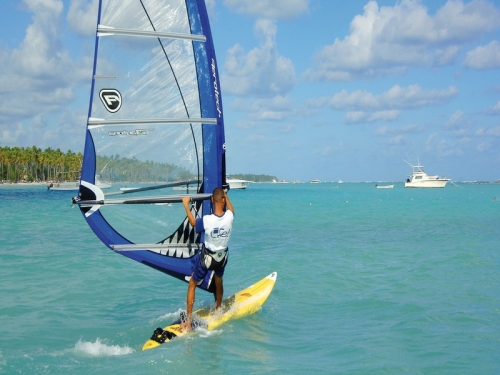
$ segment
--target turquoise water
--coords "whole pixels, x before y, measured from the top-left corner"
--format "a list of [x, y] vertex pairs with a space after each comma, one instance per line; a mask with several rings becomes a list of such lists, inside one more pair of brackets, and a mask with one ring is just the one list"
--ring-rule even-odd
[[[229, 264], [224, 278], [227, 296], [275, 271], [279, 272], [276, 287], [261, 311], [243, 319], [229, 322], [216, 331], [202, 332], [143, 353], [140, 348], [156, 327], [170, 323], [185, 303], [186, 285], [106, 249], [91, 232], [77, 208], [70, 208], [71, 192], [47, 191], [45, 187], [0, 187], [0, 321], [0, 373], [55, 374], [178, 374], [182, 373], [231, 374], [303, 373], [356, 374], [499, 374], [500, 366], [500, 185], [461, 185], [437, 189], [409, 190], [398, 184], [392, 189], [375, 189], [374, 184], [253, 184], [245, 191], [230, 191], [236, 214]], [[211, 295], [198, 290], [196, 306], [213, 301]]]

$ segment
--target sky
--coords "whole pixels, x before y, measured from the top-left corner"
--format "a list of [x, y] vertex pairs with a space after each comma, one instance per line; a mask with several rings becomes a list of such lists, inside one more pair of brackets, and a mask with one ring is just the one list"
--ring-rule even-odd
[[[225, 120], [228, 174], [249, 173], [274, 175], [280, 179], [306, 181], [403, 181], [412, 171], [406, 161], [425, 166], [426, 172], [460, 181], [499, 181], [500, 175], [500, 0], [206, 0], [218, 60]], [[59, 148], [63, 151], [83, 151], [91, 82], [98, 0], [1, 0], [0, 8], [0, 146]]]

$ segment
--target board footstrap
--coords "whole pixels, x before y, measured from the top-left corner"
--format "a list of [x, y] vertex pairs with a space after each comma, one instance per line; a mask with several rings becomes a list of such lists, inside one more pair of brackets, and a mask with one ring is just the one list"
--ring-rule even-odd
[[174, 333], [164, 330], [160, 327], [156, 328], [152, 335], [150, 339], [162, 345], [165, 341], [169, 341], [176, 337]]

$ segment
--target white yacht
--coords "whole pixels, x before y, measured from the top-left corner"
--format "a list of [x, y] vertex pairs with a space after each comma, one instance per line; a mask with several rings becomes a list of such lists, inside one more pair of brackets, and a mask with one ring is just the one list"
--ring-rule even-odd
[[237, 179], [227, 178], [226, 181], [229, 185], [230, 186], [230, 190], [241, 189], [246, 189], [250, 183], [251, 181], [244, 180], [240, 179]]
[[430, 176], [425, 173], [423, 169], [423, 166], [419, 165], [415, 166], [407, 162], [411, 166], [413, 170], [412, 175], [407, 178], [405, 182], [405, 188], [444, 188], [450, 179], [448, 178], [442, 178], [438, 176]]

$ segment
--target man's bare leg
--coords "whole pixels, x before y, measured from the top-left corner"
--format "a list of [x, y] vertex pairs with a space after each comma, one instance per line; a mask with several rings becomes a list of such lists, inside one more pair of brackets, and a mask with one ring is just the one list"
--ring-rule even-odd
[[216, 290], [215, 292], [216, 302], [216, 309], [219, 309], [221, 306], [221, 304], [223, 296], [223, 282], [222, 278], [214, 274], [214, 278]]
[[187, 332], [191, 331], [192, 327], [192, 312], [195, 300], [195, 294], [197, 283], [193, 278], [192, 274], [189, 282], [187, 296], [187, 304], [186, 319], [184, 322], [180, 322], [183, 329], [183, 331]]

